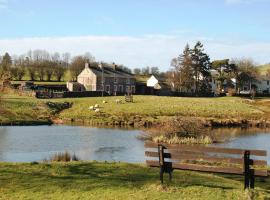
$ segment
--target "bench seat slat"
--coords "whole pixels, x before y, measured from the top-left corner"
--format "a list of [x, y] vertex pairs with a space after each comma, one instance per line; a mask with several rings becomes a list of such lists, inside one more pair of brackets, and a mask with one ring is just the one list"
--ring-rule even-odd
[[[230, 148], [212, 147], [198, 146], [193, 146], [181, 144], [168, 144], [160, 143], [162, 145], [169, 150], [182, 151], [202, 152], [224, 153], [227, 154], [243, 154], [245, 150], [243, 149]], [[250, 155], [261, 156], [267, 156], [267, 151], [263, 150], [248, 150], [250, 151]], [[157, 148], [158, 144], [158, 143], [150, 142], [145, 142], [145, 148]]]
[[[174, 169], [191, 170], [195, 171], [212, 172], [221, 173], [238, 174], [243, 174], [243, 170], [241, 168], [231, 167], [212, 167], [200, 165], [188, 164], [172, 163], [172, 168]], [[146, 162], [148, 166], [153, 167], [159, 167], [159, 162], [157, 161], [147, 160]]]
[[[243, 175], [243, 170], [242, 168], [232, 167], [211, 167], [206, 165], [188, 164], [176, 163], [172, 163], [172, 168], [177, 169], [188, 170], [199, 171], [208, 172], [223, 173], [234, 174], [238, 174]], [[257, 176], [267, 177], [268, 175], [267, 169], [255, 169], [254, 171], [254, 175]], [[146, 160], [146, 162], [147, 166], [152, 167], [159, 167], [159, 162], [154, 160]]]
[[[191, 160], [197, 161], [202, 160], [208, 162], [216, 162], [232, 164], [243, 164], [244, 160], [243, 158], [235, 158], [225, 157], [209, 156], [200, 154], [198, 155], [187, 154], [179, 152], [176, 153], [172, 152], [170, 153], [164, 153], [164, 158], [168, 158], [174, 160], [188, 160], [193, 161]], [[263, 160], [259, 160], [251, 159], [253, 165], [260, 166], [265, 166], [267, 165], [267, 161]], [[159, 157], [158, 152], [145, 151], [145, 156], [150, 157]]]

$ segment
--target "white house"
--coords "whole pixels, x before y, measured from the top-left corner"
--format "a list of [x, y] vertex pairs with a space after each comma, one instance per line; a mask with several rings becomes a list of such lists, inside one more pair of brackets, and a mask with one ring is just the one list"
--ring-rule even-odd
[[270, 93], [270, 76], [268, 76], [264, 75], [266, 76], [261, 76], [261, 78], [257, 81], [255, 85], [257, 86], [257, 92], [260, 93]]

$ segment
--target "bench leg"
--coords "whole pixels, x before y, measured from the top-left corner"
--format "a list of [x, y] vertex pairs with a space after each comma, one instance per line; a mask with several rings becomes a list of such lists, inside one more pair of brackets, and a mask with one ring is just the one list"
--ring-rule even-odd
[[250, 188], [253, 189], [254, 189], [255, 182], [254, 169], [251, 169], [250, 172]]
[[163, 174], [164, 172], [162, 168], [160, 168], [160, 179], [162, 185], [163, 183]]

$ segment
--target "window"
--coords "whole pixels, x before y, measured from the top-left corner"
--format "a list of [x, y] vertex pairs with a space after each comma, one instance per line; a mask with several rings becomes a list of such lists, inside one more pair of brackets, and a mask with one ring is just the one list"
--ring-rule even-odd
[[106, 85], [105, 89], [106, 87], [105, 91], [107, 92], [110, 92], [110, 85]]
[[114, 85], [114, 90], [116, 93], [117, 89], [117, 85]]
[[123, 85], [119, 85], [119, 92], [123, 92]]
[[118, 83], [118, 80], [115, 76], [114, 79], [114, 83]]
[[270, 81], [268, 79], [267, 84], [268, 86]]
[[126, 84], [130, 84], [130, 79], [128, 77], [126, 80]]

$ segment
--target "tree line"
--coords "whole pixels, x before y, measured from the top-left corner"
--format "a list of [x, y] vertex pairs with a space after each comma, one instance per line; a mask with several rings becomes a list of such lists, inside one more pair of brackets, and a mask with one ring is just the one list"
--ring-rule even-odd
[[223, 91], [225, 82], [227, 87], [235, 88], [236, 86], [236, 91], [245, 84], [249, 83], [251, 87], [256, 87], [253, 83], [258, 79], [259, 75], [258, 68], [255, 67], [255, 64], [252, 59], [236, 59], [228, 60], [230, 59], [216, 60], [211, 62], [209, 55], [205, 51], [202, 43], [198, 41], [192, 49], [187, 43], [182, 53], [177, 57], [172, 59], [171, 64], [172, 68], [167, 74], [167, 81], [176, 91], [181, 92], [194, 92], [197, 94], [202, 93], [206, 93], [211, 91], [211, 86], [209, 83], [213, 80], [217, 82], [217, 92], [221, 93]]
[[[61, 54], [57, 52], [55, 53], [50, 53], [44, 50], [36, 50], [32, 51], [29, 51], [25, 54], [18, 56], [11, 56], [7, 53], [0, 57], [0, 80], [3, 82], [7, 81], [16, 80], [20, 81], [24, 79], [34, 81], [63, 81], [66, 79], [76, 81], [77, 77], [84, 67], [86, 62], [90, 63], [90, 66], [97, 66], [101, 63], [95, 61], [95, 57], [88, 53], [79, 56], [71, 57], [70, 53], [65, 53]], [[102, 66], [107, 67], [111, 67], [116, 64], [112, 63], [101, 62]], [[130, 69], [122, 65], [116, 65], [126, 71], [131, 73]], [[68, 76], [68, 78], [65, 77]]]

